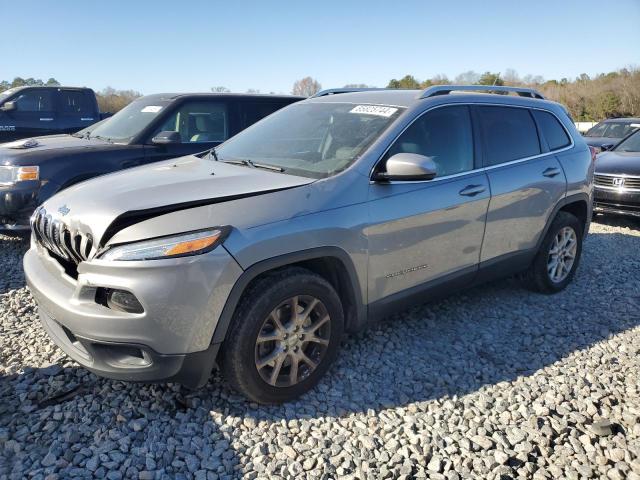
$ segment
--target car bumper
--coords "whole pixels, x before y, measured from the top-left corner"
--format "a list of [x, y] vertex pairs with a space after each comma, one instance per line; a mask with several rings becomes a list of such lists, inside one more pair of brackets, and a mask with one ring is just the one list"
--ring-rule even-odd
[[594, 197], [594, 212], [599, 213], [610, 213], [640, 217], [640, 191], [632, 191], [621, 189], [616, 189], [596, 187]]
[[[77, 279], [70, 277], [59, 263], [41, 246], [34, 244], [24, 257], [24, 266], [27, 283], [39, 307], [40, 321], [53, 341], [73, 359], [98, 375], [127, 381], [176, 381], [191, 387], [203, 385], [209, 377], [219, 345], [211, 344], [212, 335], [227, 297], [242, 270], [224, 248], [220, 247], [205, 255], [167, 260], [158, 260], [142, 262], [107, 262], [96, 260], [81, 263], [78, 267]], [[141, 313], [131, 313], [108, 307], [98, 301], [97, 291], [101, 288], [121, 289], [133, 293], [145, 310]]]
[[14, 185], [8, 186], [0, 186], [0, 230], [4, 229], [13, 230], [23, 230], [29, 228], [29, 219], [37, 205], [40, 186], [39, 182], [20, 182]]

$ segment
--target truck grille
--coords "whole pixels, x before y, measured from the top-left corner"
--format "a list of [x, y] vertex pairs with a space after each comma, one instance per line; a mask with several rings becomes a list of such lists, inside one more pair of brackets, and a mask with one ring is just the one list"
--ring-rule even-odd
[[93, 240], [90, 234], [85, 234], [78, 232], [72, 232], [62, 221], [52, 218], [51, 214], [48, 214], [44, 208], [40, 207], [34, 214], [31, 219], [31, 225], [32, 233], [37, 241], [48, 250], [56, 256], [73, 263], [76, 265], [83, 261], [88, 259], [93, 249]]
[[622, 176], [624, 175], [616, 176], [610, 175], [594, 174], [594, 182], [596, 186], [608, 188], [614, 188], [640, 190], [640, 177], [630, 176]]

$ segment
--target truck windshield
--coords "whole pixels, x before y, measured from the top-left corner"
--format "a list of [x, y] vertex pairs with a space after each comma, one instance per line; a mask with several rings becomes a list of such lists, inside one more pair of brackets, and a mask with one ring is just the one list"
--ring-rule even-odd
[[111, 117], [80, 131], [75, 135], [81, 137], [94, 138], [98, 138], [117, 143], [128, 143], [152, 122], [170, 104], [170, 100], [163, 100], [143, 98], [134, 101]]
[[289, 106], [273, 114], [232, 138], [216, 149], [218, 161], [248, 161], [258, 164], [277, 167], [288, 173], [316, 178], [328, 177], [345, 169], [354, 162], [379, 135], [399, 116], [403, 109], [399, 107], [378, 105], [360, 105], [348, 103], [302, 103]]
[[0, 92], [0, 103], [1, 103], [10, 96], [14, 93], [18, 91], [18, 88], [11, 88], [13, 89], [9, 89], [2, 92]]

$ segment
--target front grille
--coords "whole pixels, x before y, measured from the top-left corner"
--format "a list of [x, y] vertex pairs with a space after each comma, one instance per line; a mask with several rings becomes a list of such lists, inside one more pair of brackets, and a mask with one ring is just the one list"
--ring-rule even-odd
[[90, 257], [93, 247], [93, 240], [90, 234], [86, 234], [76, 231], [71, 231], [62, 221], [55, 219], [41, 206], [34, 214], [31, 219], [31, 225], [32, 233], [37, 241], [54, 255], [72, 263], [76, 265]]
[[611, 175], [595, 174], [594, 177], [594, 182], [596, 186], [624, 189], [636, 189], [640, 190], [640, 177], [632, 176], [626, 176], [622, 175], [618, 176]]

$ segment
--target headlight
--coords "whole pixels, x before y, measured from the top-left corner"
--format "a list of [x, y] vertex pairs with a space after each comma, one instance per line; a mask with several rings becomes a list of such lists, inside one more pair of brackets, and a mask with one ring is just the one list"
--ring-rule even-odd
[[0, 166], [0, 184], [14, 184], [17, 182], [24, 181], [39, 180], [39, 166]]
[[225, 239], [230, 229], [229, 227], [218, 227], [216, 228], [163, 237], [150, 240], [115, 246], [110, 248], [97, 257], [102, 260], [123, 261], [152, 260], [194, 255], [205, 253], [211, 251]]

